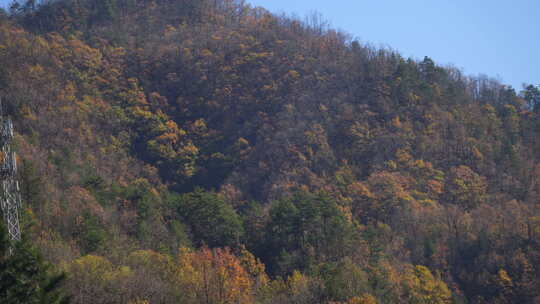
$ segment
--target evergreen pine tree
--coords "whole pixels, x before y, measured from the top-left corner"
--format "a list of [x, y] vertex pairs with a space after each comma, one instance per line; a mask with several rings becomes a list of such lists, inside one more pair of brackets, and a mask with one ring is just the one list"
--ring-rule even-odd
[[45, 262], [37, 249], [30, 245], [29, 241], [25, 238], [19, 242], [11, 244], [6, 228], [1, 223], [0, 228], [0, 298], [3, 304], [18, 304], [22, 303], [29, 304], [64, 304], [69, 302], [68, 298], [64, 297], [58, 287], [65, 277], [64, 274], [53, 274], [49, 265]]

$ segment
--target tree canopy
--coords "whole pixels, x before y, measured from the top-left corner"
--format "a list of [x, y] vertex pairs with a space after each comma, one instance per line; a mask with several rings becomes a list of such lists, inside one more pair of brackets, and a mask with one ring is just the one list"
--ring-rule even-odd
[[[14, 142], [19, 156], [20, 177], [28, 239], [10, 257], [2, 246], [4, 296], [61, 301], [57, 285], [77, 303], [355, 303], [536, 303], [540, 297], [540, 152], [540, 92], [534, 84], [515, 89], [486, 76], [470, 77], [457, 68], [442, 66], [428, 57], [418, 60], [403, 57], [397, 51], [366, 45], [327, 25], [319, 16], [304, 19], [274, 14], [240, 0], [59, 0], [51, 1], [18, 1], [9, 12], [0, 11], [0, 95], [15, 124]], [[43, 260], [66, 272], [67, 278], [61, 282]], [[42, 252], [43, 258], [28, 245], [30, 241]]]

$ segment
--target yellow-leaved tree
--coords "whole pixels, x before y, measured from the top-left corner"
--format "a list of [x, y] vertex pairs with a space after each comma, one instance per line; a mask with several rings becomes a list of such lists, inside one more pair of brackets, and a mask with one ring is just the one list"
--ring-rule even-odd
[[413, 304], [447, 304], [452, 303], [452, 295], [450, 290], [444, 282], [439, 278], [435, 277], [427, 267], [419, 265], [417, 265], [406, 270], [402, 279], [402, 283], [404, 288], [406, 301]]
[[182, 297], [183, 303], [232, 304], [236, 304], [253, 303], [253, 283], [249, 274], [242, 266], [242, 261], [235, 256], [228, 248], [222, 249], [213, 249], [203, 248], [198, 251], [193, 251], [184, 248], [180, 251], [177, 261], [177, 267], [176, 280]]

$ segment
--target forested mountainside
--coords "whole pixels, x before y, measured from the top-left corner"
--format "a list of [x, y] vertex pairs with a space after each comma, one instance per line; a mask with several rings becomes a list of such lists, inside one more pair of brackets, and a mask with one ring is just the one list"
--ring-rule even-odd
[[[420, 61], [401, 57], [397, 51], [370, 47], [328, 27], [316, 16], [304, 21], [282, 16], [233, 0], [59, 0], [19, 2], [9, 12], [0, 12], [0, 91], [5, 111], [13, 117], [24, 204], [23, 229], [28, 240], [12, 258], [0, 247], [0, 267], [16, 277], [23, 267], [9, 259], [31, 257], [44, 272], [64, 272], [67, 276], [37, 280], [46, 292], [61, 282], [61, 293], [78, 303], [540, 303], [540, 89], [532, 84], [520, 92], [487, 77], [468, 77], [455, 68], [439, 66], [427, 57]], [[13, 303], [31, 303], [44, 294], [13, 292], [0, 274], [0, 294]], [[31, 241], [52, 266], [44, 267], [37, 253], [25, 247]]]

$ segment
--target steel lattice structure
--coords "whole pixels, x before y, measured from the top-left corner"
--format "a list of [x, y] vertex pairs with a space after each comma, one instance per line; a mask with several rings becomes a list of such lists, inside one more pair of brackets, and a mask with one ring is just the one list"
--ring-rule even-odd
[[0, 202], [4, 220], [8, 230], [9, 236], [11, 240], [20, 240], [21, 236], [19, 221], [19, 209], [21, 206], [21, 201], [18, 181], [16, 179], [17, 167], [15, 154], [11, 149], [11, 142], [13, 138], [13, 125], [12, 120], [8, 117], [3, 115], [2, 110], [1, 98], [0, 101], [0, 171], [1, 189]]

